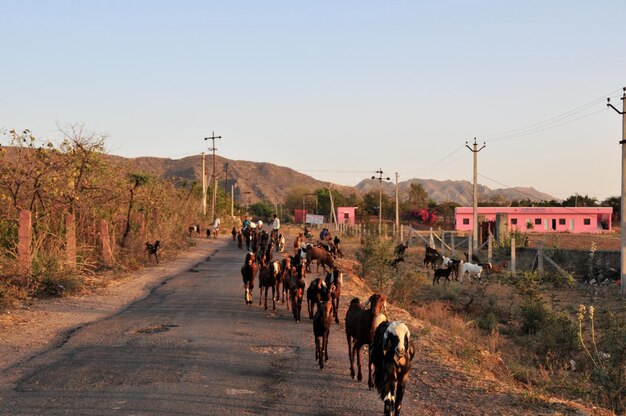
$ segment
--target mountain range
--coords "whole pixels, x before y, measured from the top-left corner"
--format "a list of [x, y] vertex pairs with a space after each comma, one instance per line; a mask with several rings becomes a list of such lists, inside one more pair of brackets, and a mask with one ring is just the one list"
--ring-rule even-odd
[[[330, 186], [345, 193], [355, 193], [360, 194], [379, 190], [379, 180], [365, 179], [353, 187], [334, 184], [316, 179], [292, 169], [265, 162], [257, 162], [227, 159], [216, 155], [215, 162], [219, 186], [225, 188], [235, 184], [235, 198], [246, 197], [250, 203], [264, 200], [277, 203], [282, 201], [286, 191], [295, 186], [313, 190]], [[190, 181], [202, 182], [202, 157], [198, 155], [175, 160], [155, 157], [140, 157], [129, 160], [135, 170], [167, 178], [175, 177]], [[418, 183], [422, 185], [431, 199], [437, 202], [452, 201], [465, 206], [472, 204], [472, 185], [469, 181], [457, 180], [409, 179], [398, 184], [400, 194], [406, 192], [412, 183]], [[522, 187], [491, 189], [483, 185], [478, 185], [480, 200], [498, 197], [508, 200], [529, 199], [533, 201], [552, 200], [557, 198], [530, 187]], [[383, 191], [391, 196], [395, 194], [395, 183], [383, 183]], [[212, 171], [212, 155], [207, 155], [205, 160], [208, 179]]]

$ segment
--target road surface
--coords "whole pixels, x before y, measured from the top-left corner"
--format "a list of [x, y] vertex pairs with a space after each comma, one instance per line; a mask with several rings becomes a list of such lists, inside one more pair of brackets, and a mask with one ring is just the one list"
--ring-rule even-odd
[[[228, 238], [200, 242], [206, 249], [206, 256], [192, 268], [168, 277], [145, 297], [113, 315], [74, 329], [46, 350], [0, 374], [0, 415], [346, 415], [381, 415], [383, 406], [376, 393], [368, 390], [366, 384], [351, 381], [343, 325], [332, 324], [329, 345], [330, 362], [321, 372], [314, 358], [314, 344], [311, 321], [306, 318], [298, 324], [283, 304], [277, 305], [277, 311], [266, 311], [258, 305], [258, 286], [254, 292], [254, 306], [245, 306], [240, 271], [244, 255]], [[422, 414], [410, 402], [410, 396], [405, 398], [403, 415]]]

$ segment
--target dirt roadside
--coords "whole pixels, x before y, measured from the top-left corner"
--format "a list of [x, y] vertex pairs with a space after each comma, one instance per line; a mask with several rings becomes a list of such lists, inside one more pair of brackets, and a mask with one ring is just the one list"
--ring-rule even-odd
[[134, 301], [147, 295], [149, 291], [169, 276], [190, 268], [227, 242], [226, 238], [220, 241], [200, 239], [195, 239], [196, 244], [187, 251], [180, 253], [175, 259], [142, 269], [138, 272], [117, 276], [105, 287], [96, 289], [89, 293], [63, 298], [36, 300], [31, 305], [0, 314], [0, 371], [9, 368], [26, 360], [62, 340], [67, 332], [84, 325], [117, 313]]

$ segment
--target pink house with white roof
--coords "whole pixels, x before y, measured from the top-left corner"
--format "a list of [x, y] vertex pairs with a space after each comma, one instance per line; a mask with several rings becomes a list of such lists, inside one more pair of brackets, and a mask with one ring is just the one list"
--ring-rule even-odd
[[[598, 233], [612, 230], [612, 207], [478, 207], [478, 223], [491, 222], [496, 222], [496, 214], [507, 215], [507, 223], [509, 231], [530, 232], [559, 232], [582, 233]], [[473, 227], [473, 207], [457, 207], [455, 211], [455, 230], [462, 231], [471, 231]]]

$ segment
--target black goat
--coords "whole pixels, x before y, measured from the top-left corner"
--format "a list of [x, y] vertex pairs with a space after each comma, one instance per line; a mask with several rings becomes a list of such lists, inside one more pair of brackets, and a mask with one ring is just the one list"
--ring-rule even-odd
[[395, 247], [394, 252], [396, 255], [396, 257], [402, 257], [408, 247], [408, 243], [406, 244], [405, 244], [402, 242], [401, 242]]
[[432, 267], [434, 270], [437, 265], [442, 263], [443, 259], [443, 257], [439, 254], [435, 254], [427, 252], [425, 255], [424, 262], [424, 266], [426, 267], [430, 263]]
[[402, 401], [408, 378], [412, 360], [415, 354], [415, 349], [411, 342], [409, 328], [403, 323], [398, 321], [381, 323], [376, 329], [373, 340], [370, 346], [370, 365], [374, 365], [374, 383], [384, 403], [384, 414], [399, 416], [402, 405]]
[[452, 266], [450, 266], [446, 268], [439, 268], [434, 270], [433, 285], [436, 283], [439, 284], [439, 278], [444, 277], [446, 281], [450, 282], [450, 276], [453, 270]]
[[159, 263], [158, 255], [158, 251], [160, 247], [160, 241], [156, 240], [154, 244], [150, 243], [151, 242], [146, 242], [146, 251], [148, 252], [148, 256], [154, 255], [155, 258], [157, 263]]

